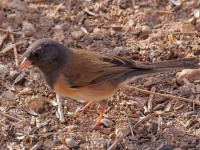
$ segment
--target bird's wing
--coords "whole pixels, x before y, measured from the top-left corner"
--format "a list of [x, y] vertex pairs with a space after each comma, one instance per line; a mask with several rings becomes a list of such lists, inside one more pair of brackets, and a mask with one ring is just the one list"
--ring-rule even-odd
[[134, 67], [137, 68], [134, 63], [134, 62], [126, 60], [122, 58], [116, 56], [99, 54], [99, 53], [89, 51], [85, 51], [77, 50], [78, 51], [73, 51], [71, 58], [71, 59], [67, 64], [63, 72], [62, 73], [66, 80], [71, 86], [72, 88], [85, 86], [88, 85], [95, 84], [101, 82], [119, 77], [126, 73], [134, 70]]

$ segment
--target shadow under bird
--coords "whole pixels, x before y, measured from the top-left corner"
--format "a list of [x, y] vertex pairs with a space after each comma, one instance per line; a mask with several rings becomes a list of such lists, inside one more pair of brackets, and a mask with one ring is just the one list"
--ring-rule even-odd
[[92, 129], [98, 129], [101, 120], [104, 112], [106, 108], [107, 104], [106, 98], [111, 96], [119, 89], [126, 85], [135, 77], [148, 74], [164, 72], [169, 71], [174, 71], [174, 70], [199, 68], [200, 64], [200, 57], [188, 58], [176, 60], [172, 60], [160, 62], [150, 63], [139, 62], [129, 61], [125, 59], [121, 58], [117, 56], [102, 54], [95, 52], [84, 50], [72, 50], [53, 40], [49, 39], [41, 39], [30, 45], [24, 55], [24, 59], [19, 67], [22, 69], [32, 64], [37, 67], [41, 70], [47, 83], [55, 93], [61, 96], [68, 97], [76, 100], [80, 99], [83, 100], [88, 101], [88, 104], [82, 109], [77, 112], [86, 112], [91, 104], [93, 102], [97, 102], [101, 105], [99, 110], [100, 114], [95, 125], [94, 125]]

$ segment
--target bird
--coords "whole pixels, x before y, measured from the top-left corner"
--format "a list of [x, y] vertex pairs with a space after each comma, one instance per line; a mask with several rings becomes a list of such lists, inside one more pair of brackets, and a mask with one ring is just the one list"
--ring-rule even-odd
[[103, 117], [104, 112], [107, 106], [107, 98], [111, 97], [116, 91], [125, 86], [129, 83], [136, 77], [144, 76], [145, 75], [163, 72], [190, 68], [192, 69], [199, 68], [200, 64], [200, 56], [190, 58], [186, 58], [177, 60], [172, 60], [150, 63], [128, 60], [117, 56], [81, 49], [83, 50], [77, 50], [66, 47], [62, 44], [58, 42], [51, 39], [39, 39], [29, 46], [23, 55], [24, 58], [20, 66], [21, 70], [31, 65], [38, 67], [42, 72], [46, 82], [53, 91], [60, 96], [67, 97], [76, 100], [83, 100], [88, 102], [86, 106], [79, 110], [78, 112], [87, 112], [89, 107], [93, 102], [97, 102], [100, 106], [99, 111], [99, 116], [95, 124], [95, 125], [91, 128], [95, 130], [99, 128], [100, 122]]

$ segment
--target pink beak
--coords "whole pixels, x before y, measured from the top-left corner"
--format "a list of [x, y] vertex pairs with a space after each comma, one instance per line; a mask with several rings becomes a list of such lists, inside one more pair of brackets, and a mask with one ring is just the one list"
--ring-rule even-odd
[[20, 66], [21, 69], [23, 69], [30, 65], [31, 65], [32, 62], [25, 57]]

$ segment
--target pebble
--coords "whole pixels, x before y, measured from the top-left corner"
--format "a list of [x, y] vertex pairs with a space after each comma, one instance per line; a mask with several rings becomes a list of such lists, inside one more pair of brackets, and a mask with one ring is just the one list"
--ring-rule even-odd
[[10, 90], [6, 90], [8, 91], [3, 92], [2, 97], [4, 97], [10, 100], [14, 100], [15, 94]]
[[6, 20], [5, 13], [2, 11], [0, 11], [0, 25], [2, 25]]
[[73, 147], [77, 146], [77, 142], [72, 138], [69, 138], [65, 139], [65, 141], [68, 147]]
[[123, 47], [115, 47], [112, 52], [112, 54], [117, 55], [121, 53], [124, 49]]
[[117, 5], [121, 8], [125, 9], [127, 6], [127, 0], [118, 0], [117, 3]]
[[8, 4], [8, 7], [11, 8], [16, 9], [20, 11], [26, 11], [27, 9], [26, 5], [25, 4], [25, 3], [20, 0], [14, 0]]
[[196, 29], [199, 33], [200, 31], [200, 24], [199, 22], [196, 26]]
[[19, 94], [24, 95], [31, 94], [32, 93], [32, 89], [29, 87], [25, 87], [24, 89], [19, 92]]
[[78, 127], [73, 125], [70, 125], [65, 127], [68, 131], [70, 131], [78, 129]]
[[8, 22], [11, 22], [9, 23], [20, 25], [22, 23], [23, 19], [23, 18], [19, 13], [15, 13], [13, 14], [8, 14], [7, 17]]
[[39, 94], [35, 96], [34, 96], [28, 101], [26, 106], [27, 106], [28, 109], [31, 109], [35, 111], [36, 112], [37, 112], [43, 108], [43, 104], [45, 103], [45, 99]]
[[101, 119], [101, 123], [103, 123], [106, 127], [110, 127], [114, 125], [114, 122], [111, 120], [106, 118], [102, 118], [104, 119]]
[[94, 28], [93, 33], [96, 34], [97, 34], [101, 31], [100, 28]]
[[184, 83], [185, 83], [183, 79], [185, 78], [190, 82], [194, 82], [196, 80], [200, 80], [200, 69], [184, 69], [186, 70], [182, 70], [179, 74], [178, 72], [177, 76], [178, 74], [177, 81], [180, 85], [184, 85]]
[[181, 27], [179, 27], [181, 32], [192, 32], [196, 31], [196, 27], [192, 24], [188, 23], [184, 23], [179, 26]]
[[174, 146], [170, 145], [165, 145], [158, 150], [173, 150]]
[[101, 148], [108, 146], [106, 145], [109, 144], [111, 141], [111, 139], [97, 138], [98, 139], [94, 139], [94, 145], [98, 147], [102, 147]]
[[58, 41], [63, 41], [65, 38], [63, 27], [62, 25], [56, 25], [54, 29], [54, 39]]
[[139, 149], [135, 144], [131, 143], [126, 143], [125, 146], [127, 149], [128, 150], [139, 150]]
[[154, 122], [152, 122], [151, 128], [151, 132], [152, 130], [153, 134], [156, 134], [157, 132], [158, 127], [158, 123]]
[[34, 25], [26, 21], [23, 21], [22, 24], [22, 30], [26, 36], [33, 36], [36, 32]]
[[152, 31], [149, 26], [145, 25], [143, 25], [142, 28], [142, 33], [146, 34], [150, 34]]
[[138, 33], [142, 32], [142, 28], [141, 24], [137, 23], [135, 27], [135, 32]]
[[84, 35], [83, 31], [74, 31], [70, 34], [72, 35], [73, 39], [78, 40], [82, 37], [84, 36]]
[[0, 64], [0, 78], [4, 78], [8, 72], [9, 71], [4, 65]]
[[104, 128], [102, 131], [102, 133], [109, 135], [111, 133], [112, 129], [110, 128]]

